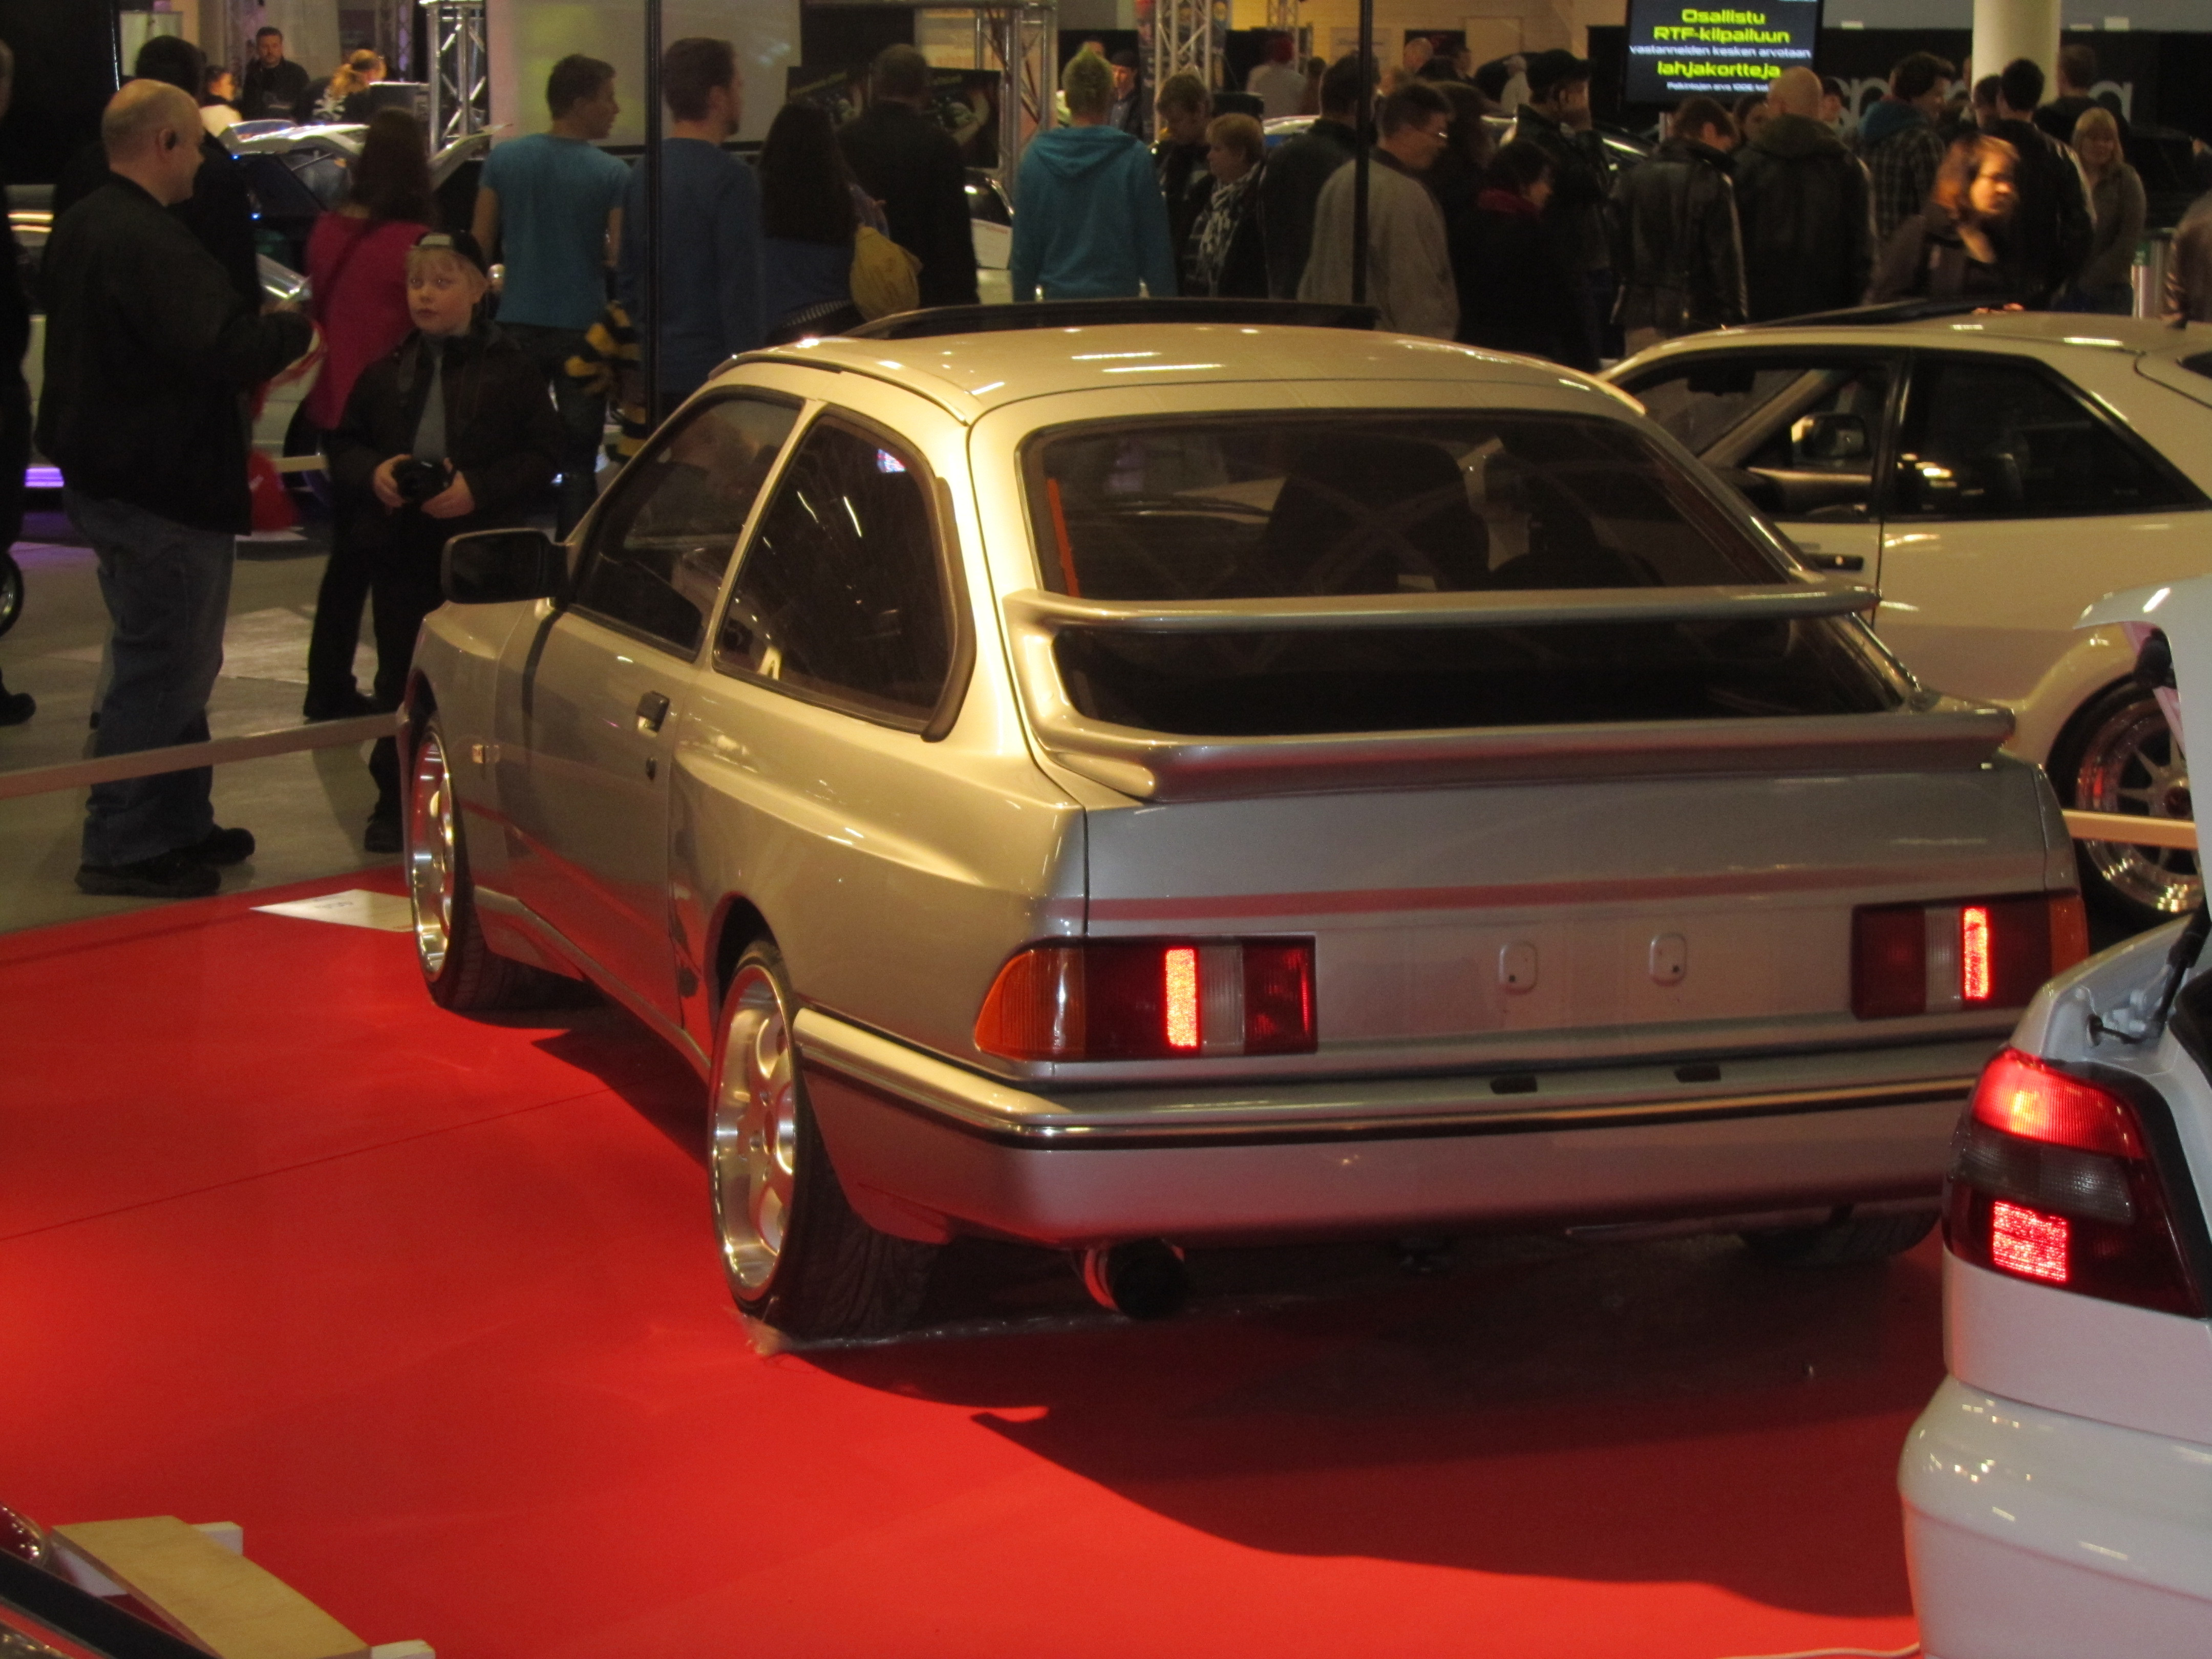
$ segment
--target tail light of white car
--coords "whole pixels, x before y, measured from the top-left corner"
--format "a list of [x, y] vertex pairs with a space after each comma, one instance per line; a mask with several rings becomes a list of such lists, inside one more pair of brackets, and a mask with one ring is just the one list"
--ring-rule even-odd
[[985, 1000], [975, 1030], [976, 1045], [985, 1053], [1018, 1060], [1118, 1060], [1309, 1053], [1316, 1046], [1312, 939], [1253, 939], [1238, 940], [1100, 941], [1033, 946], [1017, 954], [1002, 968]]
[[1961, 1127], [1947, 1197], [1945, 1234], [1949, 1249], [1963, 1261], [2008, 1275], [2096, 1297], [2192, 1317], [2203, 1317], [2204, 1302], [2184, 1255], [2171, 1203], [2140, 1111], [2121, 1095], [2008, 1048], [1986, 1067]]
[[1956, 902], [1861, 907], [1853, 912], [1852, 1004], [1855, 1015], [1864, 1019], [2025, 1006], [2045, 981], [2087, 957], [2087, 922], [2078, 894], [2063, 893], [1967, 900]]

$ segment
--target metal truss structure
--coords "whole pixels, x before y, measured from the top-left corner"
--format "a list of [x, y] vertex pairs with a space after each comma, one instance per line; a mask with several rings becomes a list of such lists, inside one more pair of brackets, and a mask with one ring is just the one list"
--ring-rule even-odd
[[489, 125], [489, 64], [485, 29], [486, 0], [420, 0], [428, 24], [429, 48], [425, 76], [428, 87], [430, 139], [433, 153], [457, 139], [485, 129]]
[[1036, 0], [1018, 6], [981, 6], [974, 10], [975, 68], [998, 70], [1000, 76], [998, 115], [999, 174], [1010, 198], [1016, 195], [1019, 158], [1029, 139], [1056, 124], [1058, 42], [1056, 11], [1049, 0]]
[[[1197, 74], [1210, 89], [1222, 87], [1226, 68], [1225, 50], [1230, 15], [1228, 0], [1140, 0], [1138, 11], [1140, 36], [1150, 27], [1146, 55], [1149, 61], [1149, 91], [1153, 94], [1171, 76], [1184, 70]], [[1294, 18], [1296, 0], [1269, 0], [1270, 23], [1279, 5], [1289, 8]]]

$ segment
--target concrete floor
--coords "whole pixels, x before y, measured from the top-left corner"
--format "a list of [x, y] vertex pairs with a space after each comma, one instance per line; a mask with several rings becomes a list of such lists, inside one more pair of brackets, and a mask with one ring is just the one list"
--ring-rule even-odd
[[[0, 667], [9, 690], [33, 694], [39, 711], [27, 725], [0, 729], [0, 772], [64, 763], [90, 753], [89, 714], [108, 625], [92, 554], [76, 541], [55, 498], [37, 499], [14, 554], [25, 572], [25, 604], [20, 622], [0, 642]], [[215, 774], [216, 821], [252, 830], [260, 845], [254, 859], [224, 874], [225, 892], [252, 890], [396, 862], [362, 852], [362, 832], [375, 798], [362, 746], [320, 750], [229, 764]], [[210, 703], [210, 729], [219, 738], [286, 728], [300, 724], [307, 640], [325, 549], [313, 528], [299, 540], [242, 543], [234, 581], [223, 670]], [[80, 789], [0, 802], [0, 932], [118, 913], [161, 902], [83, 896], [73, 884], [86, 792]], [[356, 672], [364, 682], [374, 674], [374, 649], [365, 635]]]

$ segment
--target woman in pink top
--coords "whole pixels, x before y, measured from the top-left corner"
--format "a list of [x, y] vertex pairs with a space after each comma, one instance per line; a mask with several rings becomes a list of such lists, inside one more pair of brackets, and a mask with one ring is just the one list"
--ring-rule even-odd
[[[386, 108], [372, 119], [345, 204], [317, 222], [307, 250], [312, 315], [321, 329], [326, 353], [319, 379], [304, 403], [306, 417], [324, 433], [337, 426], [355, 382], [365, 368], [394, 350], [412, 330], [405, 278], [406, 253], [429, 227], [434, 213], [423, 129], [410, 112]], [[341, 521], [333, 524], [332, 547], [319, 593], [309, 653], [303, 715], [311, 721], [372, 713], [374, 703], [359, 689], [351, 669], [371, 574]]]

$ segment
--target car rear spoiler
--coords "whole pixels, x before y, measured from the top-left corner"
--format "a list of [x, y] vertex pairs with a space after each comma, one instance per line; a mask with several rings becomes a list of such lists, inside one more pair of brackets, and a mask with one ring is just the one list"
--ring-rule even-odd
[[2009, 711], [1934, 698], [1887, 713], [1231, 738], [1164, 734], [1092, 720], [1069, 702], [1054, 650], [1058, 634], [1069, 628], [1160, 634], [1686, 621], [1814, 618], [1861, 612], [1875, 605], [1875, 590], [1855, 585], [1811, 584], [1356, 596], [1297, 599], [1130, 603], [1081, 599], [1027, 589], [1003, 599], [1016, 679], [1038, 744], [1057, 764], [1127, 795], [1161, 801], [1586, 776], [1643, 776], [1702, 773], [1936, 770], [1980, 764], [2012, 734]]

